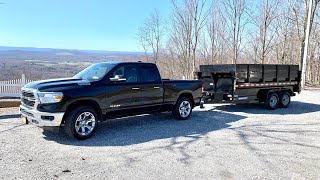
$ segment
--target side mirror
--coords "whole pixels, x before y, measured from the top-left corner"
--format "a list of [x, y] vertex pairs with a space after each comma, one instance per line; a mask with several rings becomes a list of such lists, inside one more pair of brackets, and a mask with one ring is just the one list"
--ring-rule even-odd
[[111, 82], [122, 82], [126, 81], [126, 78], [124, 78], [120, 75], [115, 75], [115, 77], [111, 78], [110, 79]]

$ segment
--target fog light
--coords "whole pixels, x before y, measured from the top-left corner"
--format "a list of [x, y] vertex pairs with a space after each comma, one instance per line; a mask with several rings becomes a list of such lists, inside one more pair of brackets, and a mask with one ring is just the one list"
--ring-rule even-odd
[[41, 116], [42, 121], [43, 120], [48, 120], [50, 121], [54, 120], [54, 116]]

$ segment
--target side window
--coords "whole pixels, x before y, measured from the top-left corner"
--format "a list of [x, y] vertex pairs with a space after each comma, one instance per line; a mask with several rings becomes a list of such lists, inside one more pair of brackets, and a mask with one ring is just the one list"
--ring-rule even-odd
[[116, 77], [114, 76], [118, 75], [123, 78], [126, 78], [126, 82], [137, 82], [138, 80], [138, 74], [137, 67], [134, 65], [122, 65], [116, 69], [113, 73], [113, 77]]
[[140, 82], [160, 82], [161, 80], [158, 70], [155, 66], [151, 65], [140, 65]]

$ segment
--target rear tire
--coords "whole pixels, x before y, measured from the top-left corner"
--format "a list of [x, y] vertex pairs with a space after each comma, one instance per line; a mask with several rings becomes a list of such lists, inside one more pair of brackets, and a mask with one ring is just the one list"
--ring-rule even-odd
[[67, 135], [71, 137], [73, 137], [79, 140], [84, 140], [90, 138], [95, 132], [98, 126], [98, 116], [94, 109], [88, 106], [79, 106], [69, 112], [65, 118], [65, 124], [64, 129]]
[[188, 120], [192, 113], [192, 103], [190, 99], [186, 97], [179, 97], [179, 98], [176, 103], [172, 112], [173, 115], [175, 119], [182, 120]]
[[290, 107], [289, 106], [291, 101], [291, 97], [289, 92], [285, 91], [281, 92], [279, 94], [279, 107], [284, 108]]
[[275, 92], [269, 92], [267, 95], [265, 102], [265, 105], [267, 109], [272, 110], [276, 109], [278, 107], [279, 103], [279, 98], [277, 93]]

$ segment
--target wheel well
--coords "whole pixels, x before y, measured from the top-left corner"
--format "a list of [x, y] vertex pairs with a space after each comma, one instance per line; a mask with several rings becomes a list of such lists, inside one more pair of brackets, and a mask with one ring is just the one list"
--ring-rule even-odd
[[[98, 116], [98, 118], [101, 122], [103, 119], [103, 115], [101, 109], [99, 105], [96, 101], [92, 100], [79, 100], [77, 101], [76, 101], [68, 105], [66, 109], [66, 114], [70, 112], [70, 110], [76, 108], [74, 107], [84, 106], [88, 106], [94, 109]], [[64, 123], [64, 119], [63, 122], [61, 123]], [[66, 115], [63, 116], [66, 117]]]
[[196, 106], [195, 105], [193, 97], [194, 96], [190, 93], [183, 93], [177, 98], [179, 99], [181, 97], [185, 97], [190, 99], [192, 103], [192, 107]]

